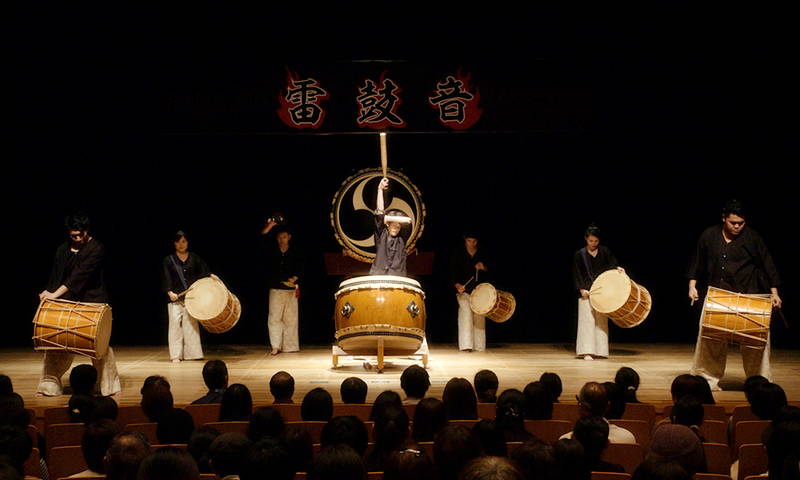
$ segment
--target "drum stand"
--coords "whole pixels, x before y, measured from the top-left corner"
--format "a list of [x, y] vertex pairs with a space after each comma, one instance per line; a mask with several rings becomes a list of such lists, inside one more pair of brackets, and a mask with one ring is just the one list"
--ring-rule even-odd
[[[377, 344], [377, 352], [374, 354], [377, 355], [377, 373], [383, 373], [385, 364], [384, 361], [385, 356], [384, 353], [384, 340], [379, 337]], [[334, 369], [339, 368], [339, 357], [357, 356], [352, 353], [348, 353], [343, 350], [337, 345], [332, 345], [332, 364]], [[415, 357], [419, 357], [418, 360], [422, 362], [424, 368], [427, 368], [428, 362], [428, 354], [426, 349], [425, 353], [416, 353], [406, 356], [407, 358]], [[359, 355], [372, 355], [372, 353], [364, 354], [359, 351]]]

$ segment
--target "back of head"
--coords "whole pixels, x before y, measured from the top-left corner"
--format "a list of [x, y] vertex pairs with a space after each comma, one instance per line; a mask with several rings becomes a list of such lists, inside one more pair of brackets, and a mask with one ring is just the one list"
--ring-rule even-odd
[[142, 409], [151, 422], [158, 422], [160, 418], [170, 412], [174, 405], [174, 401], [169, 382], [164, 377], [154, 376], [146, 379], [141, 391], [142, 395], [141, 404]]
[[602, 453], [609, 443], [609, 425], [603, 417], [597, 416], [583, 416], [576, 421], [573, 432], [573, 438], [582, 444], [585, 454], [591, 463], [600, 459]]
[[373, 436], [375, 440], [375, 449], [386, 452], [392, 449], [398, 449], [401, 447], [408, 436], [409, 430], [409, 422], [407, 414], [404, 408], [389, 404], [380, 410], [374, 421]]
[[430, 385], [429, 374], [425, 369], [417, 365], [411, 365], [402, 372], [400, 380], [401, 388], [405, 393], [407, 397], [420, 399], [424, 397]]
[[499, 425], [506, 433], [508, 440], [515, 441], [519, 440], [515, 434], [526, 432], [524, 426], [525, 400], [523, 393], [516, 389], [505, 389], [498, 398], [496, 405], [496, 419]]
[[540, 377], [539, 381], [543, 383], [550, 391], [553, 397], [553, 402], [556, 403], [563, 391], [563, 385], [560, 377], [556, 373], [550, 372], [544, 372]]
[[605, 416], [609, 406], [608, 397], [604, 386], [596, 382], [587, 382], [580, 391], [578, 398], [583, 414], [593, 416]]
[[384, 480], [419, 480], [436, 479], [437, 475], [436, 468], [432, 459], [420, 448], [415, 449], [406, 449], [394, 452], [388, 457], [384, 463]]
[[420, 401], [415, 408], [414, 413], [412, 437], [418, 442], [425, 441], [433, 441], [436, 434], [448, 424], [447, 412], [442, 401], [436, 398], [428, 397]]
[[108, 480], [133, 480], [137, 478], [137, 474], [141, 463], [150, 453], [150, 444], [142, 432], [132, 431], [124, 431], [114, 437], [108, 450], [106, 457], [106, 474]]
[[209, 454], [212, 470], [221, 478], [230, 475], [239, 475], [245, 452], [251, 443], [244, 434], [237, 432], [228, 432], [220, 435], [213, 441], [210, 447]]
[[716, 403], [712, 393], [711, 387], [706, 378], [700, 375], [694, 375], [695, 381], [694, 387], [696, 390], [694, 394], [700, 399], [703, 404], [712, 405]]
[[301, 406], [301, 418], [305, 421], [328, 421], [332, 418], [333, 410], [333, 401], [331, 395], [323, 388], [317, 387], [308, 392], [304, 397]]
[[777, 415], [781, 408], [787, 405], [787, 398], [783, 388], [774, 383], [759, 384], [752, 393], [751, 398], [751, 411], [762, 420], [773, 420]]
[[269, 383], [270, 394], [274, 397], [274, 403], [291, 403], [293, 394], [294, 394], [295, 382], [293, 377], [287, 372], [283, 371], [279, 371], [272, 376]]
[[4, 456], [8, 463], [21, 473], [23, 472], [23, 466], [31, 454], [33, 447], [31, 439], [25, 430], [17, 426], [9, 425], [2, 425], [0, 428], [0, 455]]
[[245, 421], [249, 420], [252, 410], [252, 397], [250, 391], [245, 385], [236, 383], [229, 386], [226, 390], [221, 401], [219, 421]]
[[638, 400], [636, 396], [640, 383], [640, 378], [638, 373], [633, 369], [629, 367], [621, 367], [616, 373], [614, 382], [623, 390], [627, 403], [638, 403]]
[[605, 389], [609, 402], [609, 407], [605, 417], [609, 419], [621, 419], [625, 413], [626, 403], [625, 391], [617, 384], [613, 382], [605, 382], [602, 384]]
[[11, 378], [4, 374], [0, 374], [0, 396], [4, 396], [9, 395], [14, 392]]
[[702, 425], [704, 420], [704, 409], [702, 403], [693, 395], [684, 395], [674, 404], [671, 414], [671, 420], [673, 424], [683, 425], [689, 427]]
[[485, 456], [474, 459], [467, 464], [459, 476], [459, 480], [525, 480], [522, 471], [511, 461], [506, 458], [495, 456]]
[[90, 421], [92, 422], [103, 419], [107, 419], [115, 421], [117, 420], [119, 407], [113, 397], [107, 396], [97, 396], [93, 398], [93, 407], [90, 416]]
[[574, 439], [561, 439], [553, 444], [554, 454], [556, 462], [554, 478], [573, 480], [589, 480], [591, 476], [590, 464], [589, 464], [583, 447], [580, 442]]
[[765, 443], [769, 465], [770, 478], [784, 478], [779, 476], [778, 472], [783, 472], [787, 459], [795, 458], [800, 451], [800, 408], [791, 406], [789, 407], [783, 407], [780, 412], [773, 421], [771, 431], [765, 433], [766, 438]]
[[206, 426], [201, 426], [194, 431], [190, 437], [187, 447], [188, 452], [191, 454], [198, 466], [200, 473], [208, 474], [213, 473], [211, 469], [209, 455], [210, 447], [213, 442], [220, 434], [216, 429]]
[[346, 444], [355, 450], [359, 455], [363, 456], [367, 449], [369, 437], [366, 427], [363, 421], [354, 416], [338, 416], [331, 419], [323, 428], [321, 436], [321, 443], [322, 447], [338, 444]]
[[369, 420], [374, 421], [378, 416], [382, 414], [382, 410], [388, 406], [402, 407], [402, 400], [399, 394], [391, 390], [385, 390], [378, 395], [373, 403], [370, 413]]
[[23, 399], [16, 393], [12, 392], [11, 394], [1, 397], [0, 398], [0, 425], [14, 425], [19, 427], [25, 429], [31, 421], [28, 413], [25, 409]]
[[533, 420], [551, 420], [553, 409], [553, 397], [551, 392], [543, 382], [539, 381], [528, 383], [523, 392], [525, 403], [525, 418]]
[[654, 459], [647, 459], [639, 465], [633, 475], [632, 480], [692, 480], [693, 476], [688, 473], [678, 462], [672, 461], [666, 461]]
[[447, 383], [443, 391], [442, 400], [445, 405], [450, 420], [477, 419], [477, 398], [474, 390], [469, 381], [464, 378], [452, 378]]
[[499, 387], [499, 381], [497, 376], [493, 371], [484, 369], [476, 373], [474, 379], [474, 388], [478, 398], [481, 403], [496, 403], [496, 394]]
[[284, 421], [279, 411], [275, 408], [266, 406], [256, 408], [251, 416], [247, 434], [248, 438], [254, 442], [258, 441], [266, 437], [277, 438], [279, 437], [284, 428]]
[[752, 395], [756, 388], [760, 385], [765, 385], [771, 383], [768, 379], [760, 375], [755, 375], [747, 378], [744, 383], [743, 389], [746, 399], [748, 403], [752, 403]]
[[532, 480], [548, 480], [553, 477], [556, 460], [553, 446], [537, 439], [527, 441], [513, 451], [511, 457], [521, 468], [527, 479]]
[[705, 470], [705, 457], [703, 448], [699, 438], [692, 430], [683, 425], [663, 424], [654, 431], [647, 457], [659, 461], [676, 461], [691, 475]]
[[202, 372], [203, 379], [206, 385], [209, 390], [218, 390], [227, 388], [228, 384], [228, 374], [227, 367], [224, 361], [220, 360], [210, 360], [205, 363]]
[[437, 434], [434, 443], [434, 459], [439, 472], [440, 480], [452, 480], [457, 478], [460, 471], [469, 461], [480, 456], [483, 452], [479, 439], [468, 429], [462, 425], [448, 425]]
[[503, 430], [495, 420], [482, 419], [473, 426], [472, 431], [480, 441], [484, 455], [508, 457], [506, 438]]
[[309, 471], [314, 452], [313, 441], [308, 431], [303, 427], [294, 425], [290, 425], [285, 428], [280, 437], [280, 442], [290, 454], [293, 468], [296, 472]]
[[165, 447], [157, 450], [142, 461], [138, 476], [138, 480], [196, 480], [200, 478], [198, 467], [189, 453], [181, 449], [173, 447]]
[[103, 419], [90, 423], [87, 427], [83, 435], [81, 445], [82, 453], [87, 466], [93, 472], [104, 474], [105, 472], [104, 458], [111, 444], [113, 439], [121, 430], [114, 421], [107, 419]]
[[193, 418], [188, 412], [180, 408], [173, 408], [170, 412], [163, 416], [157, 425], [157, 437], [160, 444], [187, 444], [192, 433], [195, 427]]
[[70, 421], [70, 423], [88, 423], [91, 419], [95, 405], [94, 399], [91, 395], [83, 394], [77, 394], [71, 396], [68, 402], [68, 410]]
[[90, 364], [81, 364], [72, 368], [69, 378], [71, 387], [73, 391], [73, 395], [81, 394], [90, 395], [93, 393], [98, 376], [98, 372], [94, 366]]
[[253, 444], [245, 451], [240, 476], [241, 480], [257, 480], [265, 478], [266, 473], [269, 473], [268, 478], [278, 480], [292, 480], [296, 473], [293, 467], [290, 454], [278, 440], [274, 438], [265, 438]]
[[368, 391], [368, 386], [363, 380], [357, 377], [349, 377], [342, 382], [340, 389], [341, 398], [343, 403], [348, 404], [365, 404]]
[[314, 458], [308, 476], [309, 480], [364, 480], [366, 477], [366, 472], [364, 464], [361, 457], [349, 446], [342, 444], [336, 444], [323, 448]]

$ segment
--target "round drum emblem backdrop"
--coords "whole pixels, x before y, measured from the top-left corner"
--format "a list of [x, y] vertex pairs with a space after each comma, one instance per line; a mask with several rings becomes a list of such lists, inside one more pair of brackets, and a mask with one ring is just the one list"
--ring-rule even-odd
[[[382, 176], [382, 171], [379, 167], [360, 171], [345, 180], [334, 196], [332, 204], [331, 221], [337, 240], [344, 248], [346, 253], [355, 259], [365, 262], [373, 262], [375, 255], [374, 231], [375, 227], [374, 217], [377, 189]], [[412, 252], [424, 229], [425, 208], [418, 189], [405, 175], [388, 169], [387, 176], [390, 181], [389, 197], [390, 201], [385, 210], [396, 209], [402, 211], [412, 219], [411, 230], [406, 247], [407, 252]]]

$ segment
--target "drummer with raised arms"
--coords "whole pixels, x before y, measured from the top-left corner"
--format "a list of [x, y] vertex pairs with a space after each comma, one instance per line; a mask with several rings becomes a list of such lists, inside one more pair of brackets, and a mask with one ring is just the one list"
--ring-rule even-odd
[[393, 210], [385, 211], [385, 194], [389, 188], [389, 180], [385, 176], [380, 182], [377, 194], [375, 217], [375, 231], [374, 235], [376, 250], [375, 258], [370, 269], [370, 275], [386, 275], [407, 276], [406, 265], [407, 254], [406, 249], [406, 243], [410, 235], [411, 228], [403, 228], [411, 223], [411, 218], [399, 210]]
[[202, 348], [198, 322], [188, 314], [184, 301], [183, 295], [196, 280], [210, 276], [217, 278], [209, 272], [209, 268], [204, 260], [198, 255], [188, 250], [188, 240], [186, 234], [180, 230], [174, 236], [173, 243], [175, 252], [165, 257], [162, 263], [162, 287], [169, 299], [168, 310], [168, 336], [169, 352], [172, 362], [178, 363], [182, 360], [198, 360], [204, 357]]
[[591, 224], [584, 233], [585, 246], [574, 253], [573, 264], [573, 276], [576, 289], [579, 295], [578, 300], [578, 313], [576, 347], [576, 356], [581, 357], [585, 360], [592, 360], [596, 358], [607, 358], [609, 354], [608, 333], [608, 316], [594, 310], [591, 305], [589, 297], [592, 284], [599, 275], [608, 270], [616, 269], [624, 273], [610, 249], [600, 244], [600, 230], [595, 224]]
[[[90, 234], [90, 219], [85, 213], [79, 212], [66, 217], [65, 224], [69, 237], [56, 251], [48, 287], [39, 294], [40, 299], [62, 299], [76, 302], [97, 303], [107, 303], [108, 299], [105, 285], [103, 264], [105, 255], [105, 247]], [[63, 390], [61, 378], [70, 367], [73, 361], [74, 353], [66, 350], [46, 350], [42, 375], [37, 390], [37, 394], [49, 396], [61, 395]], [[98, 373], [100, 392], [104, 395], [112, 395], [120, 391], [121, 387], [113, 349], [109, 346], [105, 355], [92, 361]]]
[[477, 285], [485, 281], [488, 270], [485, 264], [484, 252], [478, 249], [478, 236], [474, 233], [466, 233], [463, 237], [465, 247], [456, 249], [451, 259], [450, 270], [451, 281], [456, 290], [456, 297], [458, 304], [458, 339], [459, 349], [463, 351], [484, 351], [486, 346], [485, 325], [485, 315], [474, 313], [470, 304], [470, 294]]

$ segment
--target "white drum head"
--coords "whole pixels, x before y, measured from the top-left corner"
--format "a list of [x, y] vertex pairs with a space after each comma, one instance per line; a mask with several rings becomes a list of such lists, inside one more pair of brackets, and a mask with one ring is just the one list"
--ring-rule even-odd
[[220, 314], [227, 306], [229, 293], [222, 282], [206, 277], [193, 283], [185, 296], [185, 305], [189, 314], [194, 318], [198, 320], [208, 320], [214, 318]]
[[590, 302], [594, 310], [601, 313], [610, 313], [614, 312], [623, 306], [629, 298], [631, 290], [631, 280], [626, 274], [614, 269], [605, 272], [598, 276], [592, 285], [590, 291]]
[[497, 291], [490, 283], [482, 283], [477, 285], [470, 295], [470, 306], [473, 312], [480, 315], [485, 314], [492, 310], [497, 301]]
[[342, 281], [340, 284], [340, 289], [351, 287], [361, 284], [367, 284], [371, 283], [377, 285], [393, 284], [410, 286], [419, 289], [421, 288], [420, 284], [415, 280], [407, 277], [388, 275], [370, 275], [364, 276], [356, 277]]

